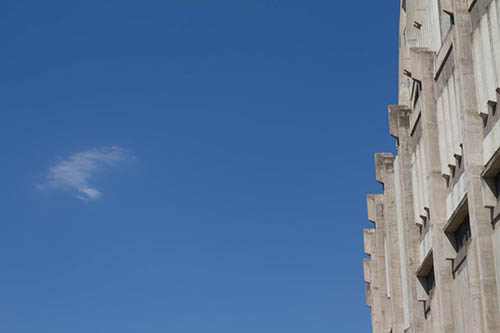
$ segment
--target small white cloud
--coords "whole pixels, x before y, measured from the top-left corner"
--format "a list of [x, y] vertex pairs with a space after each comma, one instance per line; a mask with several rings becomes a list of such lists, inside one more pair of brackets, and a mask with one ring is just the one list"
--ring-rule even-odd
[[105, 167], [113, 165], [127, 160], [132, 157], [130, 152], [117, 146], [111, 146], [107, 147], [102, 147], [73, 154], [53, 165], [48, 171], [45, 184], [40, 188], [56, 188], [68, 190], [76, 192], [76, 197], [84, 201], [89, 201], [96, 200], [101, 196], [101, 192], [97, 189], [91, 186], [89, 182], [94, 175]]

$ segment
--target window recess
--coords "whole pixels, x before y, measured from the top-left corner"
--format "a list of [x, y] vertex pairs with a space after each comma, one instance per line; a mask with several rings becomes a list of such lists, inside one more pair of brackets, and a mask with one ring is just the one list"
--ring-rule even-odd
[[423, 303], [424, 313], [426, 319], [429, 314], [431, 309], [431, 305], [436, 285], [435, 275], [433, 261], [433, 253], [431, 250], [426, 257], [417, 271], [416, 276], [419, 283], [417, 287], [417, 292], [418, 300]]
[[491, 213], [491, 223], [495, 225], [500, 219], [500, 146], [493, 155], [493, 156], [487, 164], [482, 174], [483, 178], [483, 199], [485, 207], [489, 208]]
[[472, 237], [469, 216], [467, 195], [465, 196], [455, 210], [444, 228], [444, 232], [448, 241], [445, 244], [445, 254], [447, 259], [452, 261], [453, 270], [456, 271], [466, 258], [468, 244]]

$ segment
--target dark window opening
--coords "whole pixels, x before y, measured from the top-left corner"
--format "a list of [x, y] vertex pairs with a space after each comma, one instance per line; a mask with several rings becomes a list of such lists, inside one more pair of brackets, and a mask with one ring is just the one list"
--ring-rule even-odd
[[427, 292], [429, 293], [435, 288], [436, 284], [434, 270], [433, 268], [425, 278], [425, 287]]
[[494, 179], [495, 189], [496, 198], [499, 199], [500, 199], [500, 171], [495, 177]]
[[469, 217], [466, 217], [462, 223], [455, 232], [455, 247], [457, 252], [461, 250], [471, 238], [471, 231]]

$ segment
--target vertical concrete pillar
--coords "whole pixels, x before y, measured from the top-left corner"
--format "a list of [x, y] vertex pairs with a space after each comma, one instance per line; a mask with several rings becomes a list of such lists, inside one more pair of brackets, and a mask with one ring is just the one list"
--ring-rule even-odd
[[372, 283], [370, 288], [373, 302], [373, 333], [383, 333], [390, 332], [392, 320], [390, 300], [388, 296], [388, 283], [386, 266], [387, 262], [385, 247], [386, 246], [385, 231], [385, 217], [384, 196], [381, 194], [372, 194], [367, 196], [368, 219], [375, 224], [375, 255], [372, 254]]
[[374, 289], [377, 271], [376, 262], [376, 248], [375, 229], [364, 229], [363, 232], [364, 245], [365, 253], [371, 257], [364, 260], [364, 278], [367, 283], [366, 288], [366, 302], [367, 306], [371, 308], [371, 312], [372, 326], [374, 330], [378, 326], [377, 322], [380, 321], [376, 315], [376, 310], [373, 303], [374, 296], [378, 291]]
[[417, 284], [416, 273], [419, 266], [419, 228], [414, 220], [413, 193], [411, 178], [411, 170], [410, 163], [411, 159], [410, 150], [410, 115], [412, 110], [402, 104], [397, 106], [389, 106], [389, 114], [390, 132], [393, 137], [397, 139], [398, 162], [398, 173], [394, 176], [399, 177], [400, 188], [399, 192], [402, 196], [399, 201], [401, 207], [397, 207], [402, 213], [400, 217], [400, 224], [403, 229], [400, 233], [401, 235], [402, 260], [406, 260], [406, 264], [403, 266], [406, 271], [406, 278], [402, 281], [403, 286], [406, 290], [409, 316], [408, 320], [411, 332], [416, 333], [423, 332], [423, 305], [418, 301], [417, 290]]
[[411, 57], [418, 69], [422, 85], [421, 105], [422, 138], [426, 155], [425, 161], [427, 173], [426, 177], [428, 186], [426, 190], [429, 194], [429, 207], [431, 226], [433, 233], [432, 245], [438, 309], [432, 309], [434, 325], [437, 332], [454, 333], [455, 327], [452, 297], [452, 272], [450, 262], [446, 260], [446, 255], [444, 245], [445, 237], [443, 230], [447, 220], [446, 204], [447, 200], [447, 187], [445, 179], [441, 176], [441, 167], [439, 147], [438, 130], [434, 74], [434, 63], [435, 53], [425, 49], [417, 48], [411, 50]]
[[[467, 259], [469, 264], [469, 277], [473, 306], [473, 312], [472, 316], [477, 332], [500, 332], [500, 314], [499, 309], [493, 245], [492, 240], [493, 228], [491, 224], [489, 211], [485, 206], [482, 194], [483, 181], [481, 174], [484, 169], [483, 146], [483, 121], [479, 115], [475, 89], [484, 89], [475, 85], [471, 38], [471, 17], [467, 0], [455, 0], [453, 4], [456, 25], [454, 31], [454, 52], [459, 81], [458, 87], [461, 98], [459, 111], [461, 114], [465, 172], [465, 177], [472, 238]], [[492, 72], [496, 68], [491, 68]]]
[[384, 185], [384, 219], [386, 259], [389, 280], [388, 285], [390, 289], [389, 296], [391, 305], [392, 321], [392, 328], [393, 332], [404, 332], [404, 318], [401, 273], [400, 242], [396, 209], [394, 165], [395, 158], [391, 153], [375, 154], [375, 160], [377, 179], [380, 183]]

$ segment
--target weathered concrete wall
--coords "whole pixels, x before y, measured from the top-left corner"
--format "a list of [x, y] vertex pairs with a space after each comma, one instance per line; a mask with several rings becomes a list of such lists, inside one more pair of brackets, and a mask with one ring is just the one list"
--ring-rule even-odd
[[497, 277], [497, 286], [498, 298], [500, 301], [500, 226], [497, 226], [494, 231], [493, 240], [495, 252], [495, 266]]
[[365, 231], [365, 250], [371, 257], [364, 262], [367, 291], [367, 304], [371, 307], [374, 332], [500, 332], [500, 181], [500, 108], [496, 108], [500, 96], [500, 0], [401, 0], [399, 55], [399, 106], [389, 107], [390, 134], [396, 138], [398, 154], [375, 154], [377, 180], [384, 184], [384, 194], [368, 195], [369, 219], [375, 223], [375, 229]]

